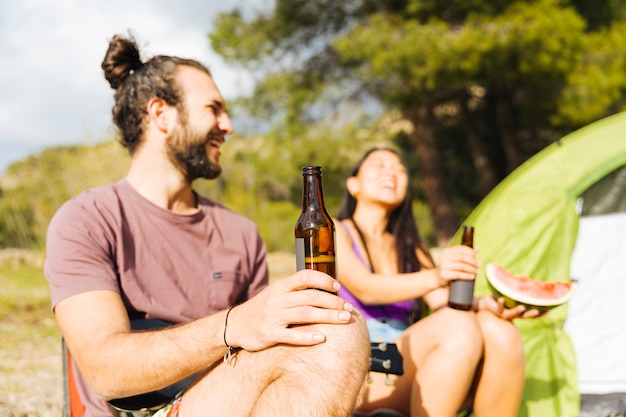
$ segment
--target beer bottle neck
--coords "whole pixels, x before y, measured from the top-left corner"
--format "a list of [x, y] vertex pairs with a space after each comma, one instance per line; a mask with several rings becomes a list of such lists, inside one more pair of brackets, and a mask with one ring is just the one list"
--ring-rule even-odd
[[470, 226], [464, 226], [462, 240], [462, 245], [473, 247], [473, 240], [474, 228]]
[[321, 229], [325, 229], [324, 233], [329, 232], [334, 232], [334, 224], [324, 205], [324, 200], [321, 173], [321, 168], [317, 166], [307, 166], [303, 168], [302, 210], [300, 216], [296, 224], [296, 236], [300, 233], [310, 229], [318, 233]]
[[321, 175], [313, 173], [312, 174], [306, 173], [303, 176], [302, 210], [319, 209], [324, 207], [322, 184], [321, 179]]

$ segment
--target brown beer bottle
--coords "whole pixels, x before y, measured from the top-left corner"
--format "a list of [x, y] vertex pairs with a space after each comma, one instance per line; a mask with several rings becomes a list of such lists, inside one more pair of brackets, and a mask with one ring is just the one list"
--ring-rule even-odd
[[[472, 308], [475, 280], [455, 280], [450, 283], [450, 291], [449, 295], [448, 306], [455, 309], [467, 311]], [[471, 226], [464, 226], [461, 244], [466, 246], [473, 247], [473, 240], [474, 228]]]
[[302, 198], [302, 211], [294, 230], [295, 236], [296, 266], [298, 271], [306, 268], [320, 271], [336, 278], [335, 259], [335, 226], [324, 205], [324, 200], [321, 176], [321, 166], [305, 166], [302, 170], [303, 179]]

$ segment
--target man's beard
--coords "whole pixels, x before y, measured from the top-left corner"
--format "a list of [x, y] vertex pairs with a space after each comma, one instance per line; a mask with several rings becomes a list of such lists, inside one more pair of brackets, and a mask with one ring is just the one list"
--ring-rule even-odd
[[182, 172], [186, 179], [190, 182], [198, 178], [213, 179], [218, 177], [221, 172], [221, 168], [219, 164], [210, 160], [207, 154], [207, 139], [208, 135], [195, 132], [187, 126], [183, 127], [179, 126], [175, 128], [167, 139], [167, 154], [170, 161]]

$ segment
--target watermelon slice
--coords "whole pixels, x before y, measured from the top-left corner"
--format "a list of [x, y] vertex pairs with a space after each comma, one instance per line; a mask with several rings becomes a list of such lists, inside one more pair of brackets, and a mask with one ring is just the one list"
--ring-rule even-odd
[[491, 263], [486, 266], [486, 274], [487, 280], [492, 290], [496, 296], [500, 296], [504, 298], [506, 307], [511, 308], [521, 304], [526, 306], [527, 309], [538, 309], [542, 313], [567, 302], [571, 297], [575, 288], [575, 282], [546, 282], [535, 280], [525, 276], [515, 276], [501, 266]]

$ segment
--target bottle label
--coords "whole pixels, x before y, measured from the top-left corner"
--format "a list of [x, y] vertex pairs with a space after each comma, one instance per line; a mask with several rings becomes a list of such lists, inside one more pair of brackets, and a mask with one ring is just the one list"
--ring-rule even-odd
[[304, 238], [295, 238], [295, 243], [296, 265], [296, 270], [299, 271], [305, 269], [305, 243]]
[[448, 306], [463, 307], [460, 309], [467, 310], [471, 309], [473, 301], [474, 285], [474, 280], [457, 280], [450, 283], [450, 290]]

